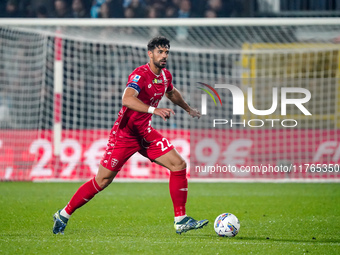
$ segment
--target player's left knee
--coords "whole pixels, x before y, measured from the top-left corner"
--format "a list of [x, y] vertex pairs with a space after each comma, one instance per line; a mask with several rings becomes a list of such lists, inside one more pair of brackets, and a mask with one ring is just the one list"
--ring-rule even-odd
[[113, 179], [114, 178], [103, 178], [99, 180], [96, 180], [98, 184], [101, 189], [104, 189], [112, 183]]
[[186, 169], [187, 165], [185, 161], [182, 159], [180, 160], [174, 164], [173, 169], [173, 171], [178, 171]]

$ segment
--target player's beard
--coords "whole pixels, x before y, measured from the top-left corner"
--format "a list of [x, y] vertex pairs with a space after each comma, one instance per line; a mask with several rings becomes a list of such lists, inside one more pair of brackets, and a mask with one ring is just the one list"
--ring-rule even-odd
[[161, 60], [157, 62], [155, 60], [153, 61], [155, 66], [158, 68], [162, 69], [165, 68], [166, 64], [167, 63], [163, 64], [161, 64], [161, 61], [165, 61], [166, 62], [167, 60]]

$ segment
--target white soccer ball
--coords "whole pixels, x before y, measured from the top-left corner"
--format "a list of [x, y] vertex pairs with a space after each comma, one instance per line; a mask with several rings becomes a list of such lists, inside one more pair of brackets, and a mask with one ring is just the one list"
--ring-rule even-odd
[[217, 217], [214, 223], [214, 229], [216, 233], [220, 236], [225, 237], [233, 237], [237, 235], [239, 231], [240, 227], [240, 223], [237, 217], [234, 215], [230, 213], [223, 213]]

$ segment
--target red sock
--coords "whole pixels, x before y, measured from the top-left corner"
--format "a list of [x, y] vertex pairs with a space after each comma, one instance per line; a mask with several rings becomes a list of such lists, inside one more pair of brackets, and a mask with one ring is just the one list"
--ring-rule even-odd
[[174, 208], [175, 217], [180, 216], [186, 215], [185, 206], [187, 200], [188, 186], [188, 184], [186, 174], [186, 169], [184, 169], [185, 170], [171, 172], [170, 175], [169, 185], [170, 193]]
[[93, 198], [96, 194], [102, 190], [99, 186], [95, 180], [95, 178], [94, 178], [80, 186], [80, 187], [73, 196], [67, 205], [65, 209], [66, 212], [70, 215], [77, 209], [85, 204]]

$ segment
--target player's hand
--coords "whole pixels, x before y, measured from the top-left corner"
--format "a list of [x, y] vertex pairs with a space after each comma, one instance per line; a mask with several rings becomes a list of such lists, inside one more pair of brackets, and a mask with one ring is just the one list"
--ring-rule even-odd
[[188, 112], [190, 116], [194, 118], [197, 117], [199, 119], [201, 116], [201, 114], [198, 110], [194, 108], [190, 108], [189, 112]]
[[173, 115], [175, 115], [174, 111], [172, 109], [166, 108], [156, 108], [154, 112], [154, 115], [159, 115], [157, 116], [163, 117], [161, 118], [165, 121], [170, 118], [172, 112]]

